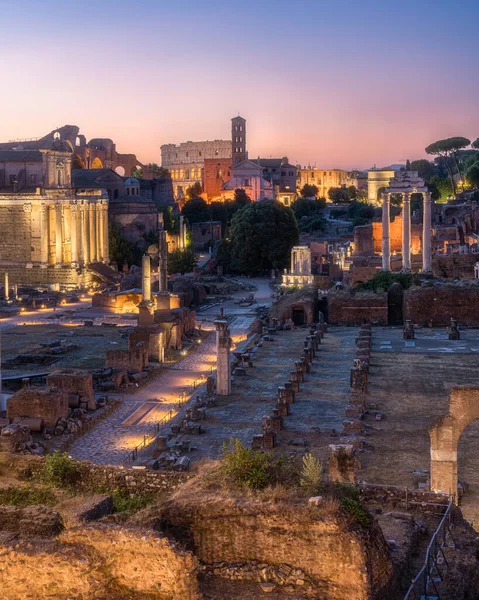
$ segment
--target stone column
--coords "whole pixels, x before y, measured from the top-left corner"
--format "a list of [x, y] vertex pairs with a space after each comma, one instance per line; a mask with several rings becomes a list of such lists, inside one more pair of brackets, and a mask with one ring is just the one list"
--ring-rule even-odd
[[96, 228], [95, 205], [93, 202], [90, 202], [88, 206], [89, 218], [89, 236], [90, 258], [90, 262], [95, 262], [97, 258], [96, 255]]
[[49, 206], [45, 204], [41, 204], [40, 215], [41, 255], [41, 268], [46, 268], [48, 265], [49, 241]]
[[81, 241], [81, 247], [80, 245], [84, 266], [90, 262], [90, 254], [89, 231], [89, 204], [82, 204], [81, 209], [81, 224], [82, 228]]
[[427, 192], [423, 194], [423, 238], [422, 242], [423, 262], [423, 272], [431, 272], [432, 268], [431, 257], [431, 241], [432, 219], [431, 192]]
[[402, 229], [402, 251], [403, 271], [409, 272], [411, 268], [411, 246], [410, 242], [411, 236], [411, 226], [410, 203], [410, 195], [404, 192], [403, 197], [402, 220], [403, 218]]
[[71, 242], [70, 213], [70, 209], [69, 205], [63, 205], [62, 208], [63, 237], [62, 250], [62, 254], [63, 258], [62, 262], [65, 264], [71, 263]]
[[108, 203], [106, 200], [103, 206], [103, 249], [104, 247], [103, 254], [103, 258], [105, 263], [109, 263], [109, 237], [108, 214]]
[[294, 248], [293, 248], [291, 252], [291, 274], [295, 274], [295, 270], [296, 252]]
[[184, 241], [184, 216], [182, 215], [180, 215], [180, 226], [179, 243], [179, 247], [180, 249], [184, 249], [185, 248]]
[[231, 393], [231, 376], [230, 353], [231, 343], [229, 330], [227, 320], [219, 319], [214, 322], [215, 324], [217, 334], [216, 338], [217, 344], [217, 369], [216, 390], [218, 395], [223, 396], [229, 396]]
[[102, 218], [101, 205], [98, 201], [95, 205], [95, 218], [96, 226], [95, 231], [96, 245], [95, 243], [96, 249], [96, 256], [98, 261], [101, 261], [103, 257], [103, 248], [101, 243], [102, 231]]
[[151, 302], [151, 261], [150, 256], [145, 254], [142, 258], [142, 303]]
[[386, 271], [390, 271], [390, 216], [390, 198], [388, 193], [383, 193], [382, 196], [382, 270]]
[[103, 261], [105, 257], [104, 246], [104, 218], [105, 216], [103, 208], [104, 208], [102, 202], [98, 206], [98, 228], [99, 250], [99, 259]]
[[160, 229], [159, 234], [159, 292], [167, 292], [168, 288], [167, 259], [167, 251], [166, 232]]
[[60, 267], [62, 263], [62, 205], [58, 203], [55, 207], [56, 214], [55, 227], [55, 266]]
[[77, 204], [70, 204], [71, 224], [71, 229], [70, 233], [71, 237], [71, 261], [73, 266], [77, 266], [79, 260], [78, 249], [78, 240], [77, 235], [78, 235], [77, 212]]
[[4, 296], [5, 300], [9, 300], [9, 276], [8, 272], [5, 272], [4, 279]]

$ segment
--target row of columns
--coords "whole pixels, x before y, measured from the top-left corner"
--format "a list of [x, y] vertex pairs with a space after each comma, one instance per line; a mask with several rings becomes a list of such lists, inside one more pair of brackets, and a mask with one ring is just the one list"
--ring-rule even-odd
[[41, 208], [40, 229], [40, 262], [43, 267], [51, 265], [60, 267], [64, 264], [83, 265], [93, 262], [107, 262], [109, 257], [108, 244], [108, 206], [106, 202], [97, 202], [87, 201], [83, 203], [74, 203], [70, 202], [46, 204], [42, 204]]
[[[422, 247], [423, 264], [422, 269], [423, 272], [430, 272], [432, 267], [431, 258], [431, 240], [432, 220], [431, 197], [430, 192], [423, 192], [423, 224]], [[411, 267], [411, 226], [410, 193], [403, 193], [402, 224], [402, 249], [403, 271], [410, 271]], [[386, 192], [382, 194], [382, 270], [391, 271], [390, 250], [390, 193]]]
[[301, 247], [293, 247], [291, 253], [291, 275], [311, 275], [311, 251], [307, 246]]

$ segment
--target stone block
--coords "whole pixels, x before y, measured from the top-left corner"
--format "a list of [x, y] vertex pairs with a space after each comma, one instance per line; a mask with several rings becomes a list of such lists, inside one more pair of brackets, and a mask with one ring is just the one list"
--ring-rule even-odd
[[67, 417], [69, 413], [68, 400], [68, 395], [65, 391], [60, 391], [49, 388], [41, 389], [28, 388], [17, 392], [7, 400], [7, 418], [14, 420], [15, 417], [32, 417], [41, 419], [44, 427], [55, 427], [59, 419]]

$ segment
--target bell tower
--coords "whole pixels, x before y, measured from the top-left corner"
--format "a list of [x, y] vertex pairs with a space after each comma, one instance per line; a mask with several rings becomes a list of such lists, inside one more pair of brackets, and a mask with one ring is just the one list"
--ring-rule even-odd
[[239, 116], [232, 118], [232, 164], [235, 165], [247, 159], [246, 142], [246, 120]]

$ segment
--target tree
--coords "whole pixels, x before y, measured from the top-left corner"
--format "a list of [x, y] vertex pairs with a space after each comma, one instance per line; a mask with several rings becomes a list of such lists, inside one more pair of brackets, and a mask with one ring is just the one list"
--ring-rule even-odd
[[208, 205], [204, 199], [200, 197], [194, 197], [186, 202], [182, 210], [182, 214], [187, 218], [189, 223], [192, 224], [198, 222], [204, 222], [210, 220], [210, 213], [208, 209]]
[[459, 151], [464, 148], [470, 145], [471, 141], [466, 138], [460, 137], [453, 137], [437, 141], [424, 148], [427, 154], [438, 156], [444, 159], [444, 163], [448, 172], [451, 182], [454, 198], [456, 195], [456, 187], [452, 165], [453, 162], [462, 181], [462, 176], [459, 164]]
[[149, 163], [147, 166], [148, 169], [153, 178], [161, 178], [170, 177], [170, 173], [168, 169], [164, 167], [162, 167], [155, 163]]
[[83, 169], [85, 168], [85, 164], [83, 159], [80, 155], [76, 154], [75, 154], [73, 158], [72, 165], [72, 169]]
[[435, 200], [447, 201], [450, 196], [453, 196], [454, 192], [453, 187], [449, 178], [442, 178], [434, 175], [428, 183], [428, 187], [431, 193], [431, 197]]
[[258, 274], [272, 268], [283, 268], [289, 264], [291, 248], [298, 243], [299, 237], [298, 225], [292, 210], [275, 201], [266, 200], [258, 203], [253, 203], [237, 212], [232, 219], [231, 232], [232, 254], [232, 265], [235, 270], [244, 273]]
[[372, 221], [375, 211], [375, 207], [371, 204], [360, 202], [356, 200], [352, 200], [348, 207], [348, 217], [352, 220], [354, 225], [363, 224]]
[[119, 228], [115, 222], [109, 222], [109, 255], [111, 260], [115, 262], [120, 268], [124, 264], [130, 265], [135, 263], [137, 258], [138, 252], [134, 245], [123, 237]]
[[186, 199], [189, 200], [200, 197], [203, 191], [201, 183], [198, 181], [191, 186], [187, 187], [185, 195]]
[[436, 168], [434, 164], [426, 159], [422, 159], [414, 161], [410, 164], [410, 170], [418, 172], [419, 177], [421, 177], [426, 183], [430, 181], [432, 177], [436, 175]]
[[466, 179], [469, 184], [474, 188], [479, 188], [479, 161], [474, 163], [474, 164], [470, 166], [466, 173]]
[[139, 167], [134, 167], [131, 172], [131, 176], [137, 179], [143, 179], [143, 170]]
[[304, 216], [311, 216], [320, 212], [326, 206], [326, 202], [324, 198], [311, 200], [310, 198], [300, 197], [293, 203], [292, 208], [297, 220], [301, 219]]
[[243, 188], [236, 188], [234, 192], [234, 202], [235, 202], [239, 205], [244, 206], [251, 203], [251, 199]]
[[179, 273], [183, 274], [192, 272], [197, 263], [194, 251], [188, 248], [184, 250], [177, 249], [168, 254], [168, 274], [174, 274]]
[[478, 149], [479, 151], [479, 138], [478, 138], [473, 142], [472, 142], [471, 146], [475, 149]]
[[[333, 187], [328, 190], [328, 196], [330, 200], [334, 203], [349, 203], [351, 200], [351, 194], [350, 190], [345, 188], [339, 187]], [[353, 185], [352, 187], [355, 189]]]
[[317, 197], [317, 196], [319, 192], [319, 188], [315, 185], [309, 184], [305, 184], [301, 190], [301, 196], [304, 198], [310, 198]]

